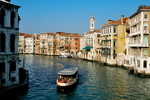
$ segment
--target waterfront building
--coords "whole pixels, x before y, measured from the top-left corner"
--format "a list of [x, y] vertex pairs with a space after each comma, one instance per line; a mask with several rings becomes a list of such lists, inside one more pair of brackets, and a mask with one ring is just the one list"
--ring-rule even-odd
[[99, 62], [102, 60], [100, 59], [101, 57], [100, 58], [101, 54], [100, 50], [101, 52], [100, 45], [100, 37], [102, 30], [103, 29], [98, 29], [100, 30], [96, 30], [94, 31], [93, 44], [93, 48], [91, 50], [94, 62], [95, 61]]
[[101, 29], [95, 30], [95, 18], [93, 15], [90, 19], [90, 30], [89, 32], [85, 32], [82, 36], [80, 41], [81, 45], [80, 49], [79, 58], [85, 59], [89, 60], [100, 61], [100, 37]]
[[35, 54], [40, 54], [40, 35], [35, 35], [34, 46], [35, 46], [34, 51]]
[[71, 42], [70, 40], [71, 48], [70, 46], [67, 48], [70, 48], [70, 52], [73, 57], [76, 57], [78, 53], [80, 50], [80, 41], [81, 35], [80, 35], [76, 33], [72, 33], [71, 35], [70, 33], [70, 38]]
[[55, 41], [56, 47], [56, 54], [59, 55], [63, 55], [70, 54], [70, 48], [67, 47], [70, 45], [70, 38], [67, 37], [67, 33], [63, 32], [56, 32], [56, 43]]
[[18, 52], [18, 44], [19, 28], [19, 24], [20, 18], [18, 12], [18, 8], [19, 10], [20, 6], [15, 5], [11, 3], [10, 4], [10, 0], [1, 0], [0, 3], [0, 91], [3, 88], [14, 86], [16, 86], [22, 83], [22, 81], [25, 77], [23, 73], [20, 72], [19, 63], [20, 60]]
[[126, 48], [124, 47], [126, 47], [125, 43], [126, 37], [126, 33], [127, 35], [126, 29], [128, 25], [128, 18], [124, 18], [124, 16], [121, 16], [121, 19], [117, 20], [118, 21], [108, 20], [108, 23], [103, 25], [102, 28], [102, 32], [100, 36], [101, 41], [100, 45], [101, 51], [101, 58], [100, 58], [102, 63], [106, 63], [112, 65], [117, 65], [115, 64], [122, 65], [124, 64], [124, 59]]
[[85, 39], [83, 33], [80, 38], [80, 50], [77, 55], [78, 57], [84, 59], [83, 50], [84, 47], [86, 47], [85, 43]]
[[47, 33], [40, 34], [40, 54], [45, 55], [53, 55], [54, 53], [54, 41], [55, 43], [54, 39], [56, 34], [54, 33], [47, 32]]
[[24, 34], [26, 33], [19, 33], [19, 42], [18, 40], [19, 44], [18, 50], [20, 54], [26, 53], [25, 52], [25, 38]]
[[30, 37], [29, 35], [26, 39], [25, 37], [25, 53], [29, 54], [33, 54], [34, 52], [34, 36], [32, 34]]
[[125, 59], [125, 66], [127, 66], [131, 69], [134, 69], [134, 72], [137, 73], [146, 74], [150, 74], [150, 6], [139, 6], [139, 7], [136, 12], [129, 17], [130, 30], [129, 39], [127, 53], [127, 55]]
[[25, 53], [33, 54], [34, 52], [34, 38], [35, 36], [30, 34], [24, 33], [19, 33], [19, 45], [18, 50], [20, 54]]
[[60, 32], [56, 32], [56, 42], [55, 40], [56, 48], [56, 54], [59, 55], [66, 55], [64, 54], [70, 55], [74, 57], [78, 56], [77, 55], [77, 53], [80, 49], [80, 38], [81, 36], [79, 34], [75, 33], [70, 33]]
[[39, 35], [35, 34], [31, 35], [32, 34], [20, 33], [19, 38], [19, 53], [27, 53], [47, 55], [62, 55], [66, 54], [74, 56], [77, 56], [77, 53], [80, 49], [80, 35], [76, 33], [72, 33], [58, 32], [54, 33], [46, 32], [48, 33], [43, 33]]
[[93, 15], [90, 19], [90, 31], [89, 32], [85, 32], [82, 37], [81, 41], [84, 42], [82, 44], [82, 48], [79, 48], [82, 50], [80, 52], [81, 56], [79, 56], [83, 59], [85, 59], [92, 60], [93, 58], [91, 50], [93, 47], [94, 39], [93, 41], [95, 29], [95, 18]]

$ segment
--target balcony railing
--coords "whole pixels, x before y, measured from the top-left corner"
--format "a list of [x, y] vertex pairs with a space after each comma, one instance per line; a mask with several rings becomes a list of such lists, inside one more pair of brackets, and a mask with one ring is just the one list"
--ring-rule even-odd
[[130, 43], [129, 46], [132, 47], [149, 47], [149, 44], [147, 43]]
[[130, 26], [134, 26], [140, 22], [142, 21], [140, 20], [138, 20], [135, 22], [132, 21], [132, 23], [130, 23]]
[[[137, 32], [133, 32], [129, 34], [129, 36], [140, 35], [141, 32], [139, 31], [135, 31]], [[143, 34], [150, 34], [150, 31], [149, 30], [145, 30], [144, 29]]]
[[137, 32], [133, 32], [128, 35], [130, 36], [139, 35], [140, 33], [140, 31], [135, 31]]
[[100, 45], [100, 48], [111, 48], [110, 45]]
[[45, 46], [41, 46], [42, 49], [45, 49], [47, 47]]
[[150, 34], [149, 30], [144, 30], [144, 32], [142, 33], [146, 34]]

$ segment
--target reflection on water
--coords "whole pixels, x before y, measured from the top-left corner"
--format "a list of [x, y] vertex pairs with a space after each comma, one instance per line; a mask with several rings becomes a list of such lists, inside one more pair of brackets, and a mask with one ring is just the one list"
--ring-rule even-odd
[[[123, 69], [115, 67], [103, 66], [101, 66], [97, 63], [80, 60], [71, 59], [54, 57], [55, 56], [26, 55], [26, 68], [29, 69], [29, 82], [30, 82], [29, 86], [28, 93], [21, 97], [18, 97], [22, 100], [129, 100], [146, 99], [150, 99], [150, 79], [148, 78], [144, 78], [134, 77], [133, 75], [129, 75], [127, 71]], [[71, 65], [79, 67], [79, 78], [78, 83], [75, 88], [66, 89], [58, 88], [56, 84], [57, 75], [58, 71], [66, 66], [67, 65]]]
[[77, 84], [74, 85], [74, 86], [66, 88], [62, 88], [58, 86], [57, 89], [57, 91], [59, 98], [63, 100], [67, 98], [67, 99], [72, 100], [75, 96], [75, 95]]

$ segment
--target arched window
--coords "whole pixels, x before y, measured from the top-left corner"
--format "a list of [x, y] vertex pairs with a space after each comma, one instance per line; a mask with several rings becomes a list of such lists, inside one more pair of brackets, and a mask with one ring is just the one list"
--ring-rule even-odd
[[0, 36], [0, 52], [5, 52], [5, 41], [6, 43], [5, 39], [6, 37], [4, 33], [1, 33]]
[[4, 26], [5, 13], [5, 10], [3, 8], [0, 12], [0, 25], [3, 26]]
[[14, 27], [15, 19], [15, 12], [13, 10], [11, 13], [11, 27]]
[[13, 34], [11, 34], [10, 39], [10, 52], [15, 52], [15, 35]]

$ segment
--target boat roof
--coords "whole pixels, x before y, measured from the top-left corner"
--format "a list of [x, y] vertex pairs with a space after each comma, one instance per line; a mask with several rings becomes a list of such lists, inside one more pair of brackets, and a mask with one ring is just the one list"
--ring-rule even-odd
[[72, 75], [76, 73], [78, 69], [78, 67], [72, 66], [65, 66], [65, 68], [59, 71], [58, 74], [61, 75]]

